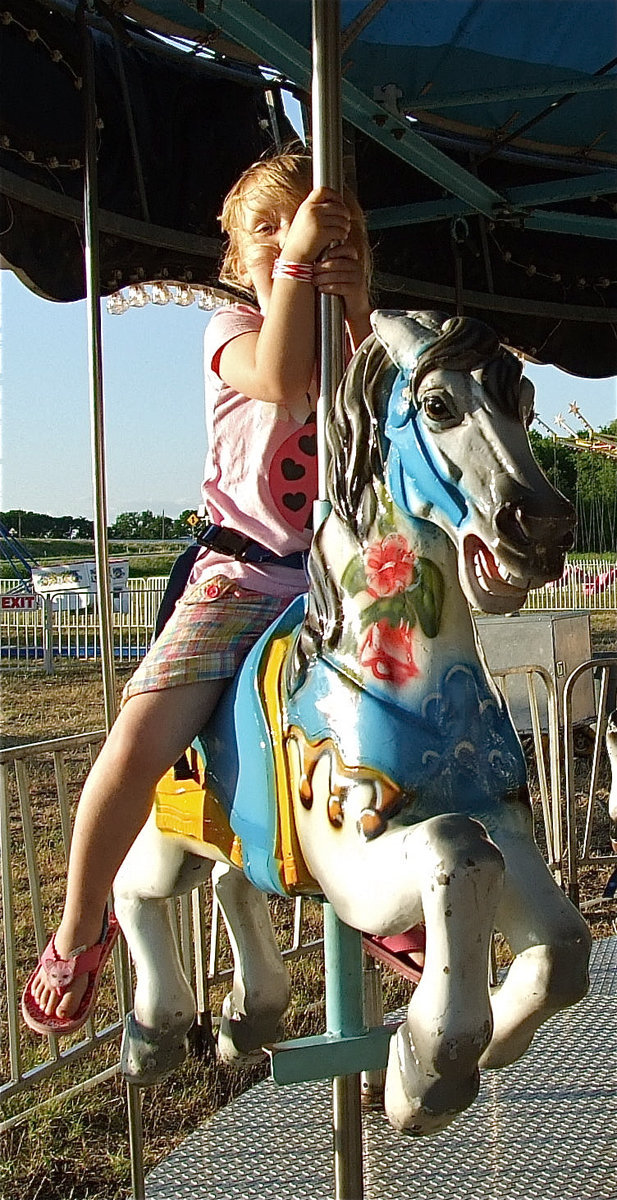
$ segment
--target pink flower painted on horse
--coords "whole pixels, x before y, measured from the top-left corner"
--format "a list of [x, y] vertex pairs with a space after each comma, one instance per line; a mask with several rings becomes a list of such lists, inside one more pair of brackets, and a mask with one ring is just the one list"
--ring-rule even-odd
[[408, 625], [402, 623], [394, 628], [387, 620], [383, 619], [370, 625], [360, 645], [360, 663], [371, 670], [375, 678], [401, 686], [420, 673], [413, 658], [412, 633]]
[[413, 582], [415, 556], [407, 541], [401, 534], [392, 533], [368, 547], [363, 554], [369, 594], [376, 598], [391, 596], [403, 592]]

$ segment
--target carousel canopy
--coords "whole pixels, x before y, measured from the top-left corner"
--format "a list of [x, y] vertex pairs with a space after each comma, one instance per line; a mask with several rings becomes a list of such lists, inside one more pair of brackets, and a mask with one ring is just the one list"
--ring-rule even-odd
[[[589, 378], [617, 374], [617, 103], [617, 12], [609, 0], [342, 0], [341, 64], [346, 169], [368, 216], [375, 257], [377, 302], [385, 307], [457, 310], [488, 320], [502, 338], [532, 357]], [[311, 0], [133, 0], [95, 1], [87, 19], [95, 57], [102, 290], [108, 293], [132, 281], [167, 279], [213, 286], [220, 252], [217, 214], [228, 186], [251, 160], [294, 137], [280, 101], [284, 89], [305, 100], [311, 77]], [[2, 103], [0, 133], [3, 258], [32, 288], [55, 300], [72, 300], [84, 295], [82, 217], [83, 167], [83, 32], [79, 6], [67, 0], [8, 0], [2, 16]]]

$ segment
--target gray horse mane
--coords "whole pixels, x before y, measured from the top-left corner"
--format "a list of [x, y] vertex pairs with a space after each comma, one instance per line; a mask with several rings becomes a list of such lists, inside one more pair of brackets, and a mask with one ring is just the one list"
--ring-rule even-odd
[[[399, 369], [374, 333], [364, 341], [347, 368], [328, 419], [326, 437], [330, 451], [328, 495], [334, 513], [349, 527], [360, 543], [364, 541], [376, 517], [378, 484], [383, 483], [388, 448], [384, 428], [388, 401]], [[434, 338], [419, 356], [412, 380], [412, 402], [416, 403], [419, 384], [428, 372], [439, 367], [461, 371], [482, 370], [482, 384], [488, 401], [501, 411], [518, 415], [522, 365], [514, 355], [502, 348], [494, 332], [482, 322], [464, 317], [448, 318], [445, 313], [410, 313]], [[295, 652], [289, 658], [288, 686], [292, 692], [301, 682], [309, 659], [323, 649], [334, 650], [339, 642], [342, 625], [341, 596], [328, 568], [319, 531], [314, 538], [309, 561], [310, 590], [307, 611], [296, 642]]]

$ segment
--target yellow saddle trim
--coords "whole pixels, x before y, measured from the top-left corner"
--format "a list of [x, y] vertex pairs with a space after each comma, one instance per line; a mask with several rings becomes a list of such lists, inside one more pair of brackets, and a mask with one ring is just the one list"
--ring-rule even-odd
[[[259, 678], [259, 687], [272, 747], [277, 795], [277, 825], [274, 857], [281, 865], [281, 884], [289, 894], [317, 894], [321, 889], [309, 872], [300, 849], [293, 811], [293, 796], [298, 786], [297, 773], [290, 762], [287, 731], [284, 727], [282, 681], [288, 651], [292, 638], [276, 638], [271, 646]], [[155, 799], [156, 824], [160, 831], [192, 839], [199, 843], [202, 855], [204, 845], [212, 850], [213, 857], [221, 857], [242, 868], [242, 848], [240, 839], [234, 834], [222, 805], [203, 779], [203, 770], [199, 762], [199, 781], [193, 778], [176, 780], [172, 768], [158, 783]]]
[[242, 867], [242, 857], [240, 843], [230, 826], [224, 810], [211, 790], [203, 785], [203, 770], [198, 764], [199, 781], [193, 778], [176, 780], [172, 767], [158, 783], [155, 798], [156, 825], [163, 832], [184, 836], [221, 852], [223, 857], [237, 866]]
[[282, 884], [290, 894], [318, 894], [321, 889], [310, 873], [302, 854], [297, 834], [293, 810], [294, 781], [288, 750], [287, 731], [283, 723], [284, 710], [282, 684], [283, 673], [293, 634], [285, 638], [279, 636], [270, 646], [260, 679], [260, 691], [269, 728], [275, 768], [277, 803], [277, 843], [275, 847], [275, 856], [282, 866]]

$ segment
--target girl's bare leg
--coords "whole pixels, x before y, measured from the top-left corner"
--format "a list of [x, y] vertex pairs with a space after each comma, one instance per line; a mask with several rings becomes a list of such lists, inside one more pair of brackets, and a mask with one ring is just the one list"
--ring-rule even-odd
[[[135, 695], [123, 707], [86, 781], [76, 815], [69, 862], [66, 899], [62, 919], [55, 938], [56, 949], [61, 958], [68, 958], [76, 948], [94, 945], [100, 938], [105, 905], [116, 873], [150, 813], [158, 781], [178, 759], [208, 719], [227, 681], [215, 680]], [[87, 985], [87, 975], [78, 976], [61, 1000], [49, 987], [42, 969], [32, 986], [33, 995], [46, 1014], [70, 1017], [77, 1009]]]

